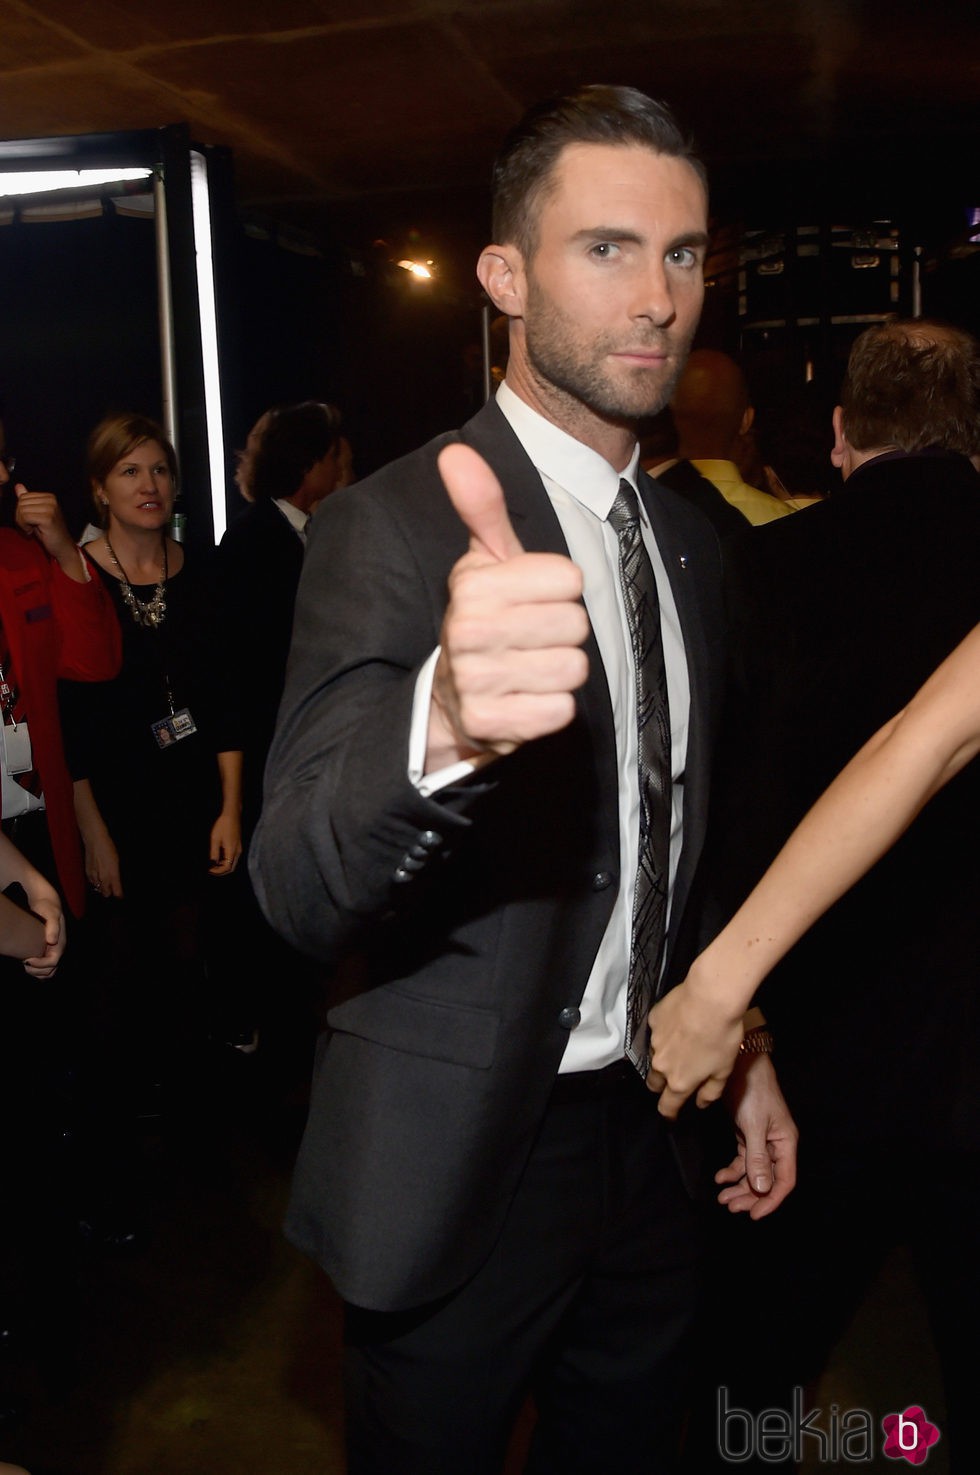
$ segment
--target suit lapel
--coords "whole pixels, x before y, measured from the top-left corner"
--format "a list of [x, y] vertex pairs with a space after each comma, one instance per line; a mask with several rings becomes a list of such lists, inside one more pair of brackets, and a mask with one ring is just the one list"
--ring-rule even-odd
[[[558, 519], [539, 474], [503, 415], [492, 400], [464, 427], [460, 438], [479, 452], [493, 468], [504, 490], [505, 499], [514, 530], [526, 551], [559, 553], [567, 557], [569, 551]], [[586, 682], [576, 695], [577, 706], [593, 737], [600, 790], [600, 811], [607, 819], [607, 841], [613, 854], [618, 853], [618, 781], [614, 723], [606, 676], [591, 624], [585, 648], [590, 671]]]
[[[684, 640], [690, 687], [690, 710], [684, 786], [683, 844], [672, 896], [667, 963], [688, 896], [706, 828], [709, 769], [709, 661], [705, 643], [699, 593], [703, 572], [685, 537], [685, 522], [672, 514], [668, 498], [658, 494], [655, 483], [641, 471], [637, 482], [671, 585]], [[515, 531], [526, 550], [569, 554], [560, 525], [538, 473], [503, 415], [491, 400], [464, 428], [460, 437], [483, 455], [499, 477]], [[584, 646], [589, 660], [589, 678], [577, 696], [579, 709], [593, 735], [603, 814], [610, 817], [609, 843], [618, 852], [618, 781], [614, 723], [606, 678], [593, 632]]]
[[461, 438], [481, 454], [493, 468], [501, 483], [512, 525], [526, 550], [569, 553], [556, 515], [537, 471], [506, 419], [492, 400], [462, 429]]

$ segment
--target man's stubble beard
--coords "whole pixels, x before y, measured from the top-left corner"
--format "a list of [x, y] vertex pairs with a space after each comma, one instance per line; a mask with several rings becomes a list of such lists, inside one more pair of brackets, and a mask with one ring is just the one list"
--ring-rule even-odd
[[[565, 401], [574, 401], [603, 418], [616, 423], [631, 424], [640, 418], [656, 414], [669, 403], [689, 350], [694, 327], [683, 343], [667, 330], [653, 327], [645, 334], [633, 333], [627, 345], [608, 335], [597, 335], [584, 347], [576, 332], [575, 321], [552, 301], [528, 273], [528, 299], [523, 323], [527, 361], [542, 387], [556, 391]], [[672, 357], [662, 374], [636, 368], [618, 380], [602, 366], [608, 355], [626, 348], [667, 348]]]

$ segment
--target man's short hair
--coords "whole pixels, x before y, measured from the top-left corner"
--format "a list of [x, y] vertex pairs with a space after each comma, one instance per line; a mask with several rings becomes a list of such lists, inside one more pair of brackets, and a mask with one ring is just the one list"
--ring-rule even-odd
[[840, 396], [843, 430], [853, 449], [863, 451], [893, 445], [908, 453], [932, 446], [970, 456], [980, 453], [980, 344], [969, 332], [930, 319], [906, 319], [873, 326], [861, 333], [852, 346]]
[[551, 97], [533, 106], [506, 137], [493, 167], [493, 207], [492, 232], [495, 243], [516, 245], [528, 261], [536, 246], [538, 213], [541, 202], [554, 187], [556, 166], [563, 150], [571, 144], [582, 143], [643, 146], [656, 153], [683, 159], [691, 165], [707, 190], [707, 175], [690, 139], [684, 134], [667, 105], [631, 88], [592, 84], [568, 95]]
[[306, 401], [296, 404], [273, 407], [252, 455], [249, 488], [253, 500], [289, 498], [299, 491], [306, 475], [337, 443], [340, 433], [341, 418], [335, 406], [314, 401]]

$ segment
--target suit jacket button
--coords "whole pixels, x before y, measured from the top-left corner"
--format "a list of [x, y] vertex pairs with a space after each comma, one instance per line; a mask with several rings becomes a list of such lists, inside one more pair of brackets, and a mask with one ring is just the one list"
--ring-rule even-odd
[[581, 1017], [581, 1013], [579, 1008], [572, 1006], [567, 1006], [560, 1011], [558, 1021], [561, 1027], [569, 1031], [575, 1028], [580, 1023]]
[[599, 871], [593, 875], [591, 884], [594, 891], [600, 891], [607, 888], [612, 884], [613, 878], [612, 873], [605, 871]]

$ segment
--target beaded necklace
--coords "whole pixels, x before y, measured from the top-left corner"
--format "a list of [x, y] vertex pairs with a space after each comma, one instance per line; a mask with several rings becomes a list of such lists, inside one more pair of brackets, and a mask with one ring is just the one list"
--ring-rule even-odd
[[148, 601], [142, 601], [136, 596], [106, 533], [105, 538], [106, 546], [111, 560], [120, 575], [120, 591], [124, 602], [129, 609], [136, 624], [151, 628], [157, 628], [164, 620], [166, 612], [166, 585], [168, 577], [167, 537], [163, 538], [161, 576], [153, 595]]

